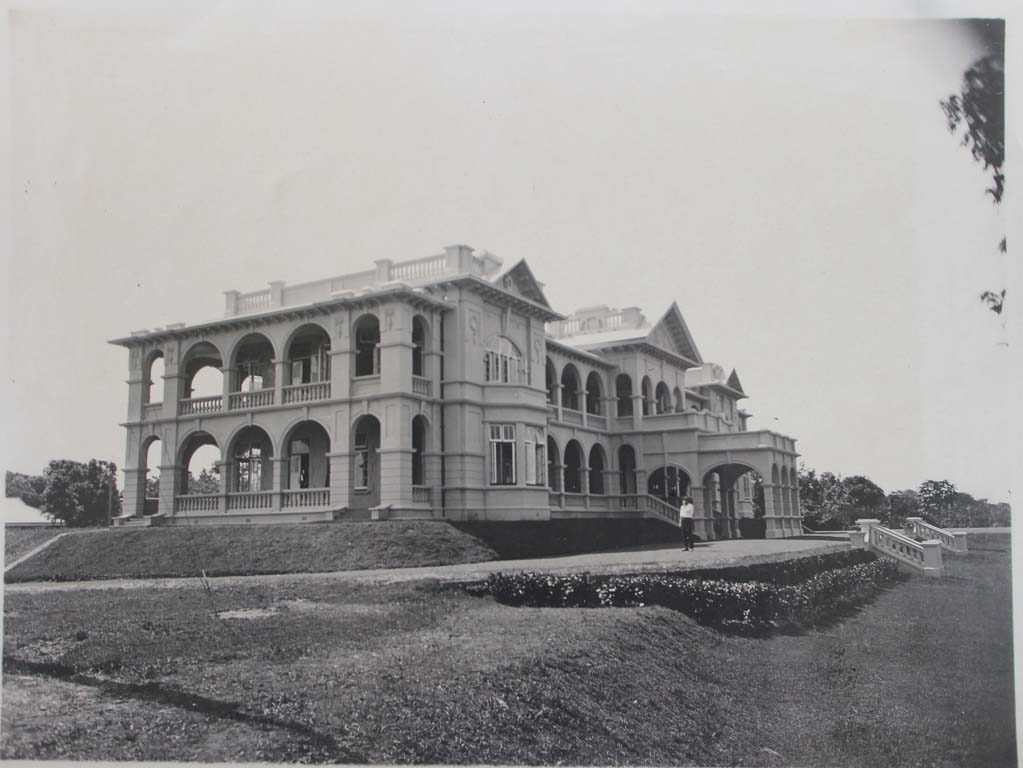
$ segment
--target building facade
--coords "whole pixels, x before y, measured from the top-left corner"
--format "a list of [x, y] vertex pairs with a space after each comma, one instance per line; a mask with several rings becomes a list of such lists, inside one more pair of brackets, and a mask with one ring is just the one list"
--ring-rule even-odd
[[[738, 402], [746, 397], [737, 373], [703, 360], [676, 304], [650, 323], [637, 308], [588, 307], [566, 318], [552, 309], [525, 260], [505, 269], [497, 257], [455, 244], [439, 255], [403, 262], [377, 261], [374, 269], [291, 286], [278, 281], [255, 293], [226, 292], [225, 317], [212, 322], [139, 331], [111, 342], [130, 351], [124, 510], [133, 521], [168, 524], [422, 518], [457, 520], [505, 520], [653, 516], [671, 520], [679, 497], [690, 494], [696, 502], [696, 533], [706, 539], [739, 537], [743, 518], [759, 518], [762, 534], [773, 538], [800, 533], [795, 440], [770, 430], [750, 430]], [[219, 457], [216, 487], [197, 489], [188, 469], [197, 450], [207, 446]], [[159, 486], [147, 492], [148, 458], [159, 440]], [[218, 391], [199, 396], [195, 383], [213, 372]]]

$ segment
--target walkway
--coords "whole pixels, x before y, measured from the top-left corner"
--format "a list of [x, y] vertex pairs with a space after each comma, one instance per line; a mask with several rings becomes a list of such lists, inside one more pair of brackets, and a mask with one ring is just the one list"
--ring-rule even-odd
[[[847, 541], [822, 537], [810, 539], [738, 540], [716, 541], [698, 544], [694, 551], [686, 552], [675, 546], [648, 547], [571, 556], [408, 568], [364, 570], [306, 574], [280, 574], [212, 577], [207, 580], [211, 586], [229, 586], [264, 583], [335, 582], [388, 583], [432, 579], [447, 581], [466, 581], [485, 578], [489, 573], [539, 570], [552, 573], [589, 573], [614, 574], [656, 571], [673, 571], [755, 564], [849, 549]], [[29, 582], [5, 585], [5, 593], [11, 593], [100, 589], [175, 588], [195, 586], [200, 580], [196, 577], [181, 578], [126, 579], [67, 582]]]

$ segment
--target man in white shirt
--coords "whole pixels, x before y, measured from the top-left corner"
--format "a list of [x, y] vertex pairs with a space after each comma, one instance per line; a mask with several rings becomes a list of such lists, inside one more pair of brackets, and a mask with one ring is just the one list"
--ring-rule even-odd
[[694, 511], [695, 511], [692, 498], [687, 496], [683, 498], [683, 502], [680, 508], [680, 514], [682, 529], [683, 545], [683, 549], [687, 551], [694, 549], [693, 524]]

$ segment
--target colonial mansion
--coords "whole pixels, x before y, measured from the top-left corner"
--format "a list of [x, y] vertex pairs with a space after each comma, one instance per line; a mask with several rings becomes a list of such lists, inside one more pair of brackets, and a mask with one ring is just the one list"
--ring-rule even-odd
[[[507, 267], [494, 255], [456, 244], [438, 255], [402, 262], [377, 260], [373, 269], [300, 284], [270, 283], [269, 288], [249, 293], [227, 291], [224, 317], [210, 322], [137, 331], [112, 343], [129, 349], [129, 387], [123, 523], [148, 524], [283, 522], [422, 518], [457, 521], [652, 517], [676, 523], [678, 498], [692, 495], [696, 508], [695, 533], [706, 539], [738, 537], [745, 517], [760, 521], [760, 536], [781, 537], [800, 533], [795, 440], [770, 430], [750, 430], [739, 402], [746, 397], [737, 374], [703, 359], [676, 303], [652, 323], [636, 308], [589, 307], [566, 317], [553, 310], [525, 260]], [[214, 487], [196, 487], [198, 451], [215, 457]], [[212, 381], [213, 391], [197, 392], [198, 382]]]

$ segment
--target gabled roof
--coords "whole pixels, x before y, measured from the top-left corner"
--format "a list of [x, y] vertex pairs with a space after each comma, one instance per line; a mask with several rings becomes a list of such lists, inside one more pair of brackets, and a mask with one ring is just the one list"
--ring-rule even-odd
[[542, 290], [542, 285], [534, 276], [525, 259], [520, 259], [509, 268], [489, 278], [492, 283], [501, 287], [519, 294], [523, 297], [548, 308], [551, 306]]
[[678, 306], [677, 302], [672, 302], [671, 306], [650, 331], [647, 337], [648, 341], [658, 346], [664, 346], [666, 337], [673, 351], [697, 363], [702, 364], [703, 360]]
[[745, 394], [745, 393], [735, 369], [733, 369], [726, 382], [728, 387], [740, 393]]

